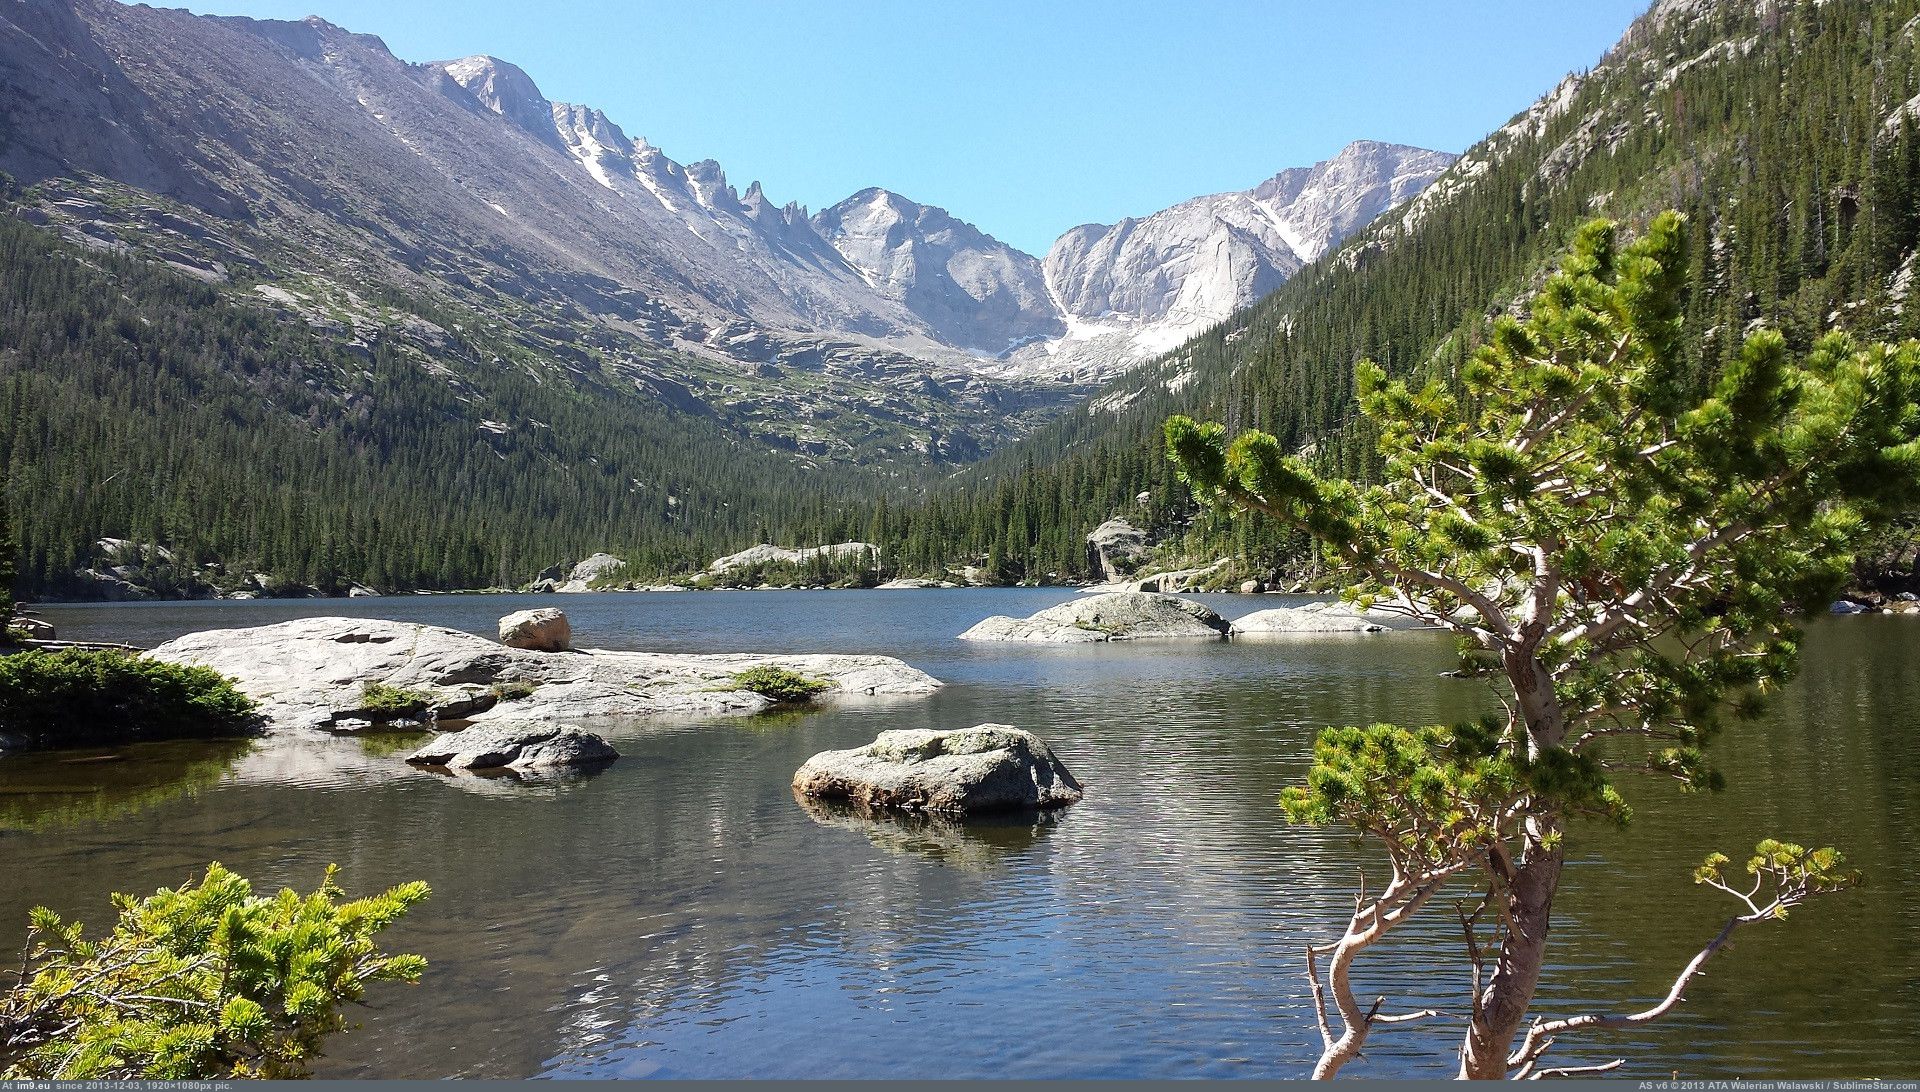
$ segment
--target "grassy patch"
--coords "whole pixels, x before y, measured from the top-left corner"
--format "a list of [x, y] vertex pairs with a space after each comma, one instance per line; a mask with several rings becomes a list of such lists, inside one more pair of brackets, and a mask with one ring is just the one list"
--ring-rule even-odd
[[519, 681], [496, 683], [489, 689], [496, 701], [503, 702], [517, 700], [531, 696], [536, 690], [536, 684]]

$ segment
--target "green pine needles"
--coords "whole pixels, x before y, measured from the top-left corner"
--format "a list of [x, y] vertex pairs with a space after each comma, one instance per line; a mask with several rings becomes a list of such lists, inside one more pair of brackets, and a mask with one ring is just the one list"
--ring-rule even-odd
[[317, 890], [304, 896], [288, 888], [273, 896], [255, 896], [248, 881], [215, 863], [200, 883], [162, 890], [149, 897], [115, 896], [119, 918], [108, 935], [89, 941], [80, 927], [43, 908], [34, 911], [19, 982], [0, 997], [0, 1078], [19, 1080], [302, 1078], [326, 1037], [348, 1027], [339, 1007], [362, 998], [369, 983], [418, 981], [426, 962], [418, 956], [384, 954], [373, 939], [430, 894], [425, 883], [407, 883], [371, 897], [345, 901], [330, 866]]
[[116, 649], [35, 650], [0, 656], [0, 733], [16, 736], [27, 745], [46, 748], [250, 734], [257, 730], [256, 702], [236, 688], [233, 681], [207, 667], [167, 663]]
[[[1687, 224], [1667, 212], [1624, 247], [1610, 221], [1589, 222], [1520, 318], [1503, 317], [1458, 373], [1410, 383], [1363, 361], [1355, 377], [1361, 412], [1378, 435], [1382, 483], [1368, 487], [1322, 476], [1269, 435], [1174, 417], [1164, 424], [1169, 454], [1200, 500], [1229, 511], [1259, 513], [1314, 536], [1340, 570], [1357, 574], [1349, 597], [1456, 633], [1468, 658], [1485, 664], [1504, 714], [1485, 727], [1331, 729], [1321, 737], [1307, 782], [1282, 800], [1296, 819], [1350, 824], [1387, 846], [1394, 882], [1357, 915], [1346, 939], [1365, 947], [1459, 872], [1482, 876], [1485, 906], [1500, 906], [1497, 944], [1483, 948], [1466, 923], [1480, 978], [1461, 1072], [1503, 1077], [1536, 1061], [1509, 1052], [1535, 987], [1569, 818], [1629, 818], [1612, 776], [1633, 772], [1675, 780], [1686, 790], [1720, 787], [1706, 747], [1725, 722], [1754, 716], [1796, 667], [1801, 617], [1832, 599], [1864, 538], [1920, 498], [1920, 345], [1860, 345], [1835, 332], [1796, 356], [1777, 332], [1758, 328], [1726, 366], [1710, 371], [1685, 352]], [[1324, 1076], [1354, 1055], [1372, 1020], [1343, 1009], [1348, 1033], [1328, 1032]]]

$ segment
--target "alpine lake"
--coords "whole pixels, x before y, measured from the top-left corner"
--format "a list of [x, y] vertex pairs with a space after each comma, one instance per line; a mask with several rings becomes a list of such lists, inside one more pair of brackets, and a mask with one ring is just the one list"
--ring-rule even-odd
[[[267, 889], [314, 886], [330, 862], [351, 894], [423, 878], [435, 894], [383, 938], [431, 961], [421, 985], [377, 987], [315, 1071], [327, 1077], [1304, 1077], [1319, 1048], [1302, 947], [1338, 936], [1362, 873], [1380, 880], [1380, 855], [1342, 830], [1289, 826], [1274, 799], [1305, 772], [1314, 735], [1324, 724], [1448, 722], [1490, 707], [1485, 684], [1440, 676], [1455, 661], [1449, 637], [1427, 632], [1049, 646], [963, 643], [953, 636], [989, 614], [1024, 615], [1075, 595], [1071, 589], [388, 597], [383, 599], [47, 606], [64, 638], [154, 645], [179, 634], [325, 614], [428, 622], [491, 636], [500, 615], [539, 604], [565, 608], [580, 646], [658, 651], [893, 654], [947, 682], [931, 697], [846, 700], [747, 718], [591, 722], [623, 756], [585, 777], [451, 778], [401, 761], [424, 736], [282, 733], [250, 741], [159, 744], [0, 758], [0, 950], [16, 951], [37, 903], [103, 928], [111, 891], [147, 892], [193, 880], [216, 859]], [[1920, 616], [1821, 617], [1811, 625], [1801, 672], [1760, 722], [1732, 725], [1713, 750], [1730, 781], [1724, 793], [1683, 795], [1671, 783], [1625, 776], [1632, 825], [1576, 827], [1536, 1013], [1645, 1007], [1727, 918], [1733, 903], [1689, 878], [1710, 850], [1743, 860], [1762, 836], [1839, 846], [1867, 876], [1867, 885], [1742, 932], [1667, 1019], [1637, 1032], [1567, 1035], [1551, 1056], [1558, 1065], [1626, 1058], [1625, 1077], [1912, 1077], [1920, 1060]], [[872, 819], [800, 804], [788, 784], [805, 758], [898, 728], [951, 728], [992, 721], [1024, 727], [1043, 737], [1088, 790], [1082, 802], [1038, 819], [952, 822]], [[1388, 997], [1384, 1012], [1466, 1007], [1466, 955], [1450, 899], [1361, 959], [1356, 992]], [[1353, 1076], [1450, 1076], [1460, 1024], [1439, 1020], [1377, 1031]], [[1301, 600], [1276, 596], [1195, 596], [1229, 617]]]

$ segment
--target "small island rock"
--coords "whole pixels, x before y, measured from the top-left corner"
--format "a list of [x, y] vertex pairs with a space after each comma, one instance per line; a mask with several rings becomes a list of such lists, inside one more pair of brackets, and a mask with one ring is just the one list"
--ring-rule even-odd
[[570, 622], [561, 610], [553, 608], [538, 608], [509, 614], [499, 619], [499, 641], [508, 647], [549, 652], [564, 652], [572, 649]]
[[1216, 639], [1226, 636], [1231, 624], [1207, 606], [1170, 595], [1136, 592], [1117, 592], [1087, 596], [1043, 610], [1025, 619], [997, 615], [984, 620], [958, 636], [963, 640], [1050, 643], [1079, 643], [1157, 638]]
[[474, 770], [501, 769], [531, 769], [578, 766], [608, 762], [618, 757], [618, 752], [601, 737], [569, 725], [531, 722], [490, 723], [441, 734], [406, 758], [412, 764]]
[[1039, 738], [1021, 729], [1001, 724], [984, 724], [957, 730], [900, 730], [884, 732], [866, 747], [817, 753], [796, 772], [792, 788], [803, 797], [845, 801], [862, 807], [959, 814], [1060, 807], [1082, 799], [1082, 787]]

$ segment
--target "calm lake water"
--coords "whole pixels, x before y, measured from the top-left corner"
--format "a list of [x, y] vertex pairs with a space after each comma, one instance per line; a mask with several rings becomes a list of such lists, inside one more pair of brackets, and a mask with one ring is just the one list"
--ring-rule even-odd
[[[415, 772], [399, 758], [416, 738], [356, 740], [313, 736], [122, 749], [120, 762], [73, 763], [93, 752], [0, 759], [0, 950], [13, 950], [34, 903], [104, 922], [109, 892], [179, 884], [216, 859], [265, 885], [312, 885], [331, 861], [351, 892], [425, 878], [435, 894], [388, 937], [432, 962], [419, 988], [385, 988], [318, 1069], [326, 1077], [1303, 1077], [1318, 1047], [1300, 948], [1338, 934], [1357, 874], [1377, 859], [1342, 833], [1284, 825], [1272, 798], [1304, 770], [1313, 733], [1325, 723], [1452, 720], [1487, 701], [1479, 683], [1442, 679], [1450, 644], [1430, 632], [1225, 643], [1124, 643], [1060, 648], [959, 643], [952, 636], [990, 613], [1024, 614], [1070, 597], [1070, 590], [1003, 590], [462, 597], [47, 608], [63, 636], [152, 644], [184, 632], [335, 613], [422, 620], [491, 635], [498, 616], [535, 603], [564, 606], [585, 646], [674, 651], [848, 651], [898, 655], [950, 684], [931, 697], [751, 718], [599, 724], [624, 757], [594, 777], [518, 783]], [[1804, 670], [1764, 723], [1736, 727], [1718, 749], [1732, 786], [1719, 796], [1682, 796], [1660, 782], [1625, 784], [1639, 819], [1627, 832], [1578, 829], [1538, 1011], [1558, 1015], [1592, 1002], [1646, 1004], [1724, 920], [1730, 904], [1688, 880], [1709, 849], [1737, 857], [1765, 835], [1839, 845], [1867, 871], [1871, 885], [1745, 932], [1665, 1023], [1641, 1032], [1565, 1039], [1554, 1055], [1566, 1063], [1624, 1057], [1633, 1076], [1912, 1076], [1920, 1071], [1920, 747], [1920, 617], [1822, 618], [1808, 640]], [[863, 820], [801, 807], [787, 783], [806, 757], [896, 728], [960, 726], [1007, 721], [1042, 734], [1087, 786], [1087, 799], [1044, 822], [957, 825]], [[1464, 1006], [1461, 943], [1447, 905], [1364, 960], [1360, 988], [1392, 997], [1389, 1009]], [[1353, 1076], [1450, 1076], [1457, 1025], [1379, 1031]], [[1229, 617], [1287, 601], [1274, 597], [1200, 596]]]

